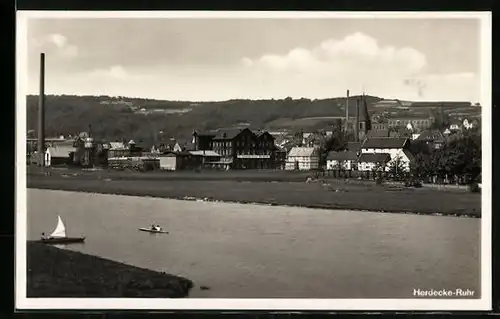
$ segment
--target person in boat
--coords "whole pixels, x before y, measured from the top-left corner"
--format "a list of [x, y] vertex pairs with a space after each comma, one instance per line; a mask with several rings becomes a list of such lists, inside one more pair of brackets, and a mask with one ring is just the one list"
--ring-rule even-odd
[[41, 240], [46, 240], [47, 238], [44, 232], [42, 232], [41, 235]]
[[161, 227], [157, 224], [152, 224], [151, 229], [152, 230], [157, 231], [161, 231]]

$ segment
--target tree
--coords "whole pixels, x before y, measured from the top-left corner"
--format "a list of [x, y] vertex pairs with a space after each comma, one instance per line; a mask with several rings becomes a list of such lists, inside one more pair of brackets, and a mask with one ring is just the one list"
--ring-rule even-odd
[[389, 174], [394, 180], [399, 181], [403, 180], [405, 176], [405, 173], [406, 169], [404, 164], [401, 159], [402, 158], [398, 156], [390, 162], [389, 163], [388, 168], [388, 172]]
[[327, 157], [329, 152], [334, 151], [341, 151], [345, 149], [347, 143], [346, 143], [344, 131], [339, 127], [332, 131], [332, 135], [324, 140], [324, 143], [320, 147], [320, 164], [325, 166]]

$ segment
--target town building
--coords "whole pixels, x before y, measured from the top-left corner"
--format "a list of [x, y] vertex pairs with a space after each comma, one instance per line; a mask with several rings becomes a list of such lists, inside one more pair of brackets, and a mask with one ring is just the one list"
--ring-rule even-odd
[[200, 169], [203, 164], [203, 156], [199, 154], [188, 151], [183, 151], [179, 152], [168, 152], [157, 156], [159, 160], [159, 168], [162, 170], [176, 171], [177, 170], [193, 170]]
[[193, 139], [195, 146], [195, 150], [212, 150], [221, 155], [221, 162], [229, 168], [236, 169], [269, 169], [275, 167], [275, 153], [277, 149], [274, 143], [274, 137], [266, 131], [257, 131], [253, 132], [247, 128], [241, 129], [226, 129], [203, 133], [193, 132]]
[[378, 138], [370, 138], [365, 140], [361, 147], [361, 155], [366, 154], [388, 154], [390, 157], [390, 161], [399, 161], [406, 171], [410, 171], [410, 164], [413, 160], [413, 157], [408, 148], [409, 147], [410, 139], [406, 138], [389, 138], [382, 137]]
[[311, 170], [319, 168], [319, 149], [315, 147], [293, 147], [288, 154], [285, 165], [285, 170]]
[[459, 120], [453, 119], [450, 121], [449, 130], [453, 132], [454, 131], [460, 131], [462, 128], [462, 122]]
[[70, 165], [73, 161], [73, 157], [76, 149], [72, 146], [64, 145], [59, 145], [53, 146], [47, 148], [45, 152], [45, 166]]
[[468, 120], [469, 119], [464, 119], [463, 122], [463, 127], [468, 130], [469, 130], [475, 127], [475, 126], [473, 122]]
[[197, 156], [201, 159], [201, 163], [203, 168], [212, 168], [227, 169], [228, 167], [227, 163], [223, 161], [221, 161], [221, 155], [211, 150], [200, 150], [198, 151], [189, 151], [193, 156]]
[[423, 142], [429, 146], [429, 148], [434, 149], [439, 149], [443, 146], [445, 141], [445, 137], [443, 133], [442, 133], [438, 130], [426, 130], [421, 133], [415, 140], [415, 141], [419, 142]]
[[375, 170], [384, 171], [391, 160], [390, 154], [386, 153], [363, 153], [359, 156], [358, 163], [358, 171], [371, 171]]
[[388, 130], [389, 128], [388, 124], [386, 123], [372, 123], [372, 130], [375, 131]]
[[419, 118], [415, 117], [395, 117], [393, 118], [389, 118], [387, 121], [388, 126], [397, 128], [400, 127], [407, 127], [409, 123], [413, 129], [422, 130], [424, 130], [429, 129], [434, 121], [434, 117], [423, 117]]
[[346, 170], [357, 170], [358, 153], [355, 151], [345, 151], [339, 151], [341, 152], [332, 151], [328, 153], [327, 158], [326, 166], [327, 170], [339, 169]]

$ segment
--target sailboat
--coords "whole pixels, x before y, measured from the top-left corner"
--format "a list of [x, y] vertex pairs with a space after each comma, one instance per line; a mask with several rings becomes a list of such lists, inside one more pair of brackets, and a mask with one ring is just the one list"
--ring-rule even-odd
[[48, 244], [58, 244], [73, 243], [77, 243], [84, 242], [85, 238], [86, 237], [80, 236], [82, 237], [67, 237], [66, 234], [66, 229], [64, 224], [60, 216], [58, 216], [58, 222], [56, 227], [54, 231], [47, 237], [41, 239], [40, 242]]

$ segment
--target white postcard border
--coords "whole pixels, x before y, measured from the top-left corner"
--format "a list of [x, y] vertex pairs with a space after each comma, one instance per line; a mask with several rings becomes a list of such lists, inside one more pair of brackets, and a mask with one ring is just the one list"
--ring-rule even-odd
[[[32, 309], [88, 309], [191, 310], [324, 310], [428, 310], [437, 311], [460, 310], [491, 310], [491, 288], [492, 284], [491, 263], [491, 189], [492, 183], [490, 178], [492, 161], [491, 152], [491, 123], [492, 43], [491, 12], [298, 12], [218, 11], [37, 11], [17, 11], [16, 96], [16, 157], [15, 161], [16, 179], [15, 252], [15, 308], [19, 310]], [[34, 18], [112, 18], [280, 18], [306, 18], [310, 19], [337, 18], [375, 18], [379, 19], [396, 18], [477, 18], [481, 20], [481, 86], [482, 108], [482, 175], [486, 177], [482, 182], [481, 257], [481, 299], [344, 299], [181, 299], [167, 299], [90, 298], [26, 298], [26, 229], [27, 225], [26, 210], [26, 150], [25, 145], [26, 133], [27, 53], [27, 20]]]

